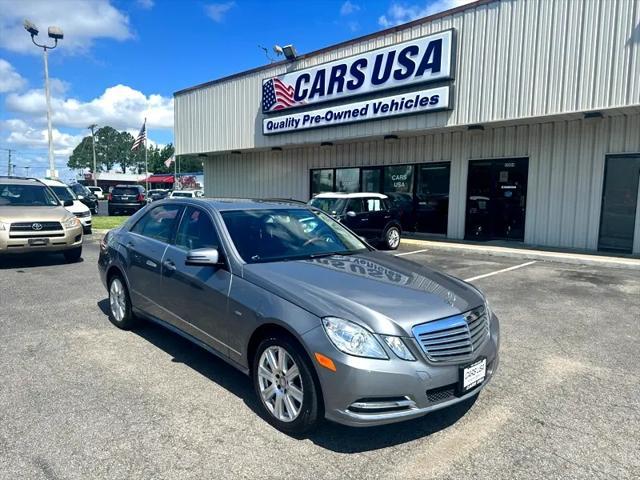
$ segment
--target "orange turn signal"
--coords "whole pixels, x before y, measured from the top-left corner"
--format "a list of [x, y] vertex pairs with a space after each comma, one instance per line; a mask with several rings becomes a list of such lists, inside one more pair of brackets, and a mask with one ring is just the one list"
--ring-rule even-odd
[[336, 368], [334, 363], [330, 358], [326, 356], [316, 352], [315, 357], [319, 364], [324, 367], [334, 372], [336, 371]]

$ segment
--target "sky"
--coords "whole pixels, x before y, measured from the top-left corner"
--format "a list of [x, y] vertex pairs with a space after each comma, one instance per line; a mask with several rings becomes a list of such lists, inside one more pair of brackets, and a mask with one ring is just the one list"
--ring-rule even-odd
[[47, 137], [42, 50], [33, 45], [22, 25], [25, 18], [36, 24], [40, 31], [37, 40], [41, 43], [48, 41], [46, 30], [51, 24], [62, 28], [65, 36], [57, 48], [49, 52], [49, 72], [51, 83], [53, 137], [56, 165], [63, 180], [74, 174], [65, 168], [69, 155], [88, 132], [88, 125], [111, 126], [136, 136], [146, 116], [149, 143], [162, 145], [173, 142], [173, 93], [181, 89], [269, 63], [273, 45], [292, 44], [302, 54], [464, 4], [473, 0], [337, 0], [303, 1], [235, 0], [216, 2], [201, 0], [0, 0], [0, 175], [7, 174], [7, 149], [11, 149], [15, 173], [44, 176], [47, 165]]

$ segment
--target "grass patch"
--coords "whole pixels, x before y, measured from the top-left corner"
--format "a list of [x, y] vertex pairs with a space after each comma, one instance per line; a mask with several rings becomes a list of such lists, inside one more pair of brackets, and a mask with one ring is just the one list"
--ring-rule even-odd
[[94, 216], [92, 219], [92, 228], [97, 229], [104, 229], [106, 230], [118, 227], [131, 217], [127, 216]]

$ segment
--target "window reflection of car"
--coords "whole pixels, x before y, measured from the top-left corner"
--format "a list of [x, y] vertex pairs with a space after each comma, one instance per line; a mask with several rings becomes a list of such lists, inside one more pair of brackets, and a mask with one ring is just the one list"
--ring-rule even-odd
[[119, 228], [109, 232], [100, 244], [99, 273], [109, 295], [109, 318], [117, 328], [132, 329], [142, 318], [158, 323], [214, 353], [250, 377], [257, 399], [257, 406], [271, 424], [287, 433], [299, 433], [316, 427], [323, 418], [351, 426], [379, 425], [415, 418], [477, 396], [498, 369], [499, 323], [482, 294], [474, 286], [405, 259], [374, 250], [331, 216], [309, 206], [246, 200], [207, 200], [177, 199], [158, 202], [141, 211]]
[[319, 209], [337, 218], [340, 222], [371, 243], [378, 244], [388, 249], [397, 249], [400, 243], [402, 229], [398, 213], [392, 206], [387, 196], [379, 193], [364, 193], [323, 193], [317, 195], [309, 201], [309, 205]]

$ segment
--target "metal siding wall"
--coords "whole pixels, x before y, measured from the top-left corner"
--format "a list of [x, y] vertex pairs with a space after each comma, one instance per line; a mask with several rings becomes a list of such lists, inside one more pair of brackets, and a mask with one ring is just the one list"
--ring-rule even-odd
[[[315, 56], [180, 94], [175, 97], [175, 133], [177, 154], [226, 151], [379, 136], [392, 132], [423, 131], [431, 128], [497, 121], [640, 104], [640, 0], [497, 0], [434, 21], [341, 47]], [[319, 64], [446, 29], [456, 27], [458, 36], [453, 110], [326, 128], [268, 136], [262, 135], [262, 115], [260, 111], [261, 82], [263, 78]]]
[[[396, 141], [371, 140], [337, 145], [330, 147], [296, 147], [279, 152], [257, 151], [234, 155], [229, 154], [215, 155], [205, 162], [205, 193], [209, 196], [283, 197], [304, 200], [309, 198], [310, 170], [315, 168], [451, 161], [448, 237], [459, 239], [464, 237], [468, 161], [476, 159], [529, 157], [528, 191], [526, 207], [525, 243], [535, 245], [597, 250], [605, 158], [608, 153], [640, 153], [640, 113], [598, 119], [558, 121], [544, 123], [490, 128], [482, 132], [453, 131], [402, 138]], [[636, 228], [635, 253], [640, 253], [640, 207]]]

